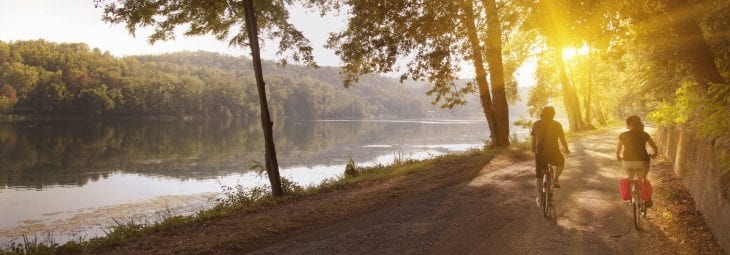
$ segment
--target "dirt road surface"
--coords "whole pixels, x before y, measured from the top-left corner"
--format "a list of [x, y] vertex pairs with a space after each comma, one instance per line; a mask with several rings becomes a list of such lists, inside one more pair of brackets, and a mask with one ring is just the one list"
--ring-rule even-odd
[[617, 183], [625, 175], [618, 170], [618, 163], [614, 160], [615, 141], [620, 129], [571, 139], [570, 146], [573, 153], [566, 157], [566, 169], [561, 179], [562, 188], [556, 190], [554, 198], [554, 217], [545, 219], [535, 204], [534, 173], [534, 163], [530, 161], [516, 164], [481, 175], [471, 180], [434, 191], [396, 205], [392, 205], [316, 230], [302, 234], [253, 252], [253, 254], [696, 254], [694, 250], [663, 233], [657, 226], [646, 220], [642, 231], [634, 230], [630, 208], [619, 199]]

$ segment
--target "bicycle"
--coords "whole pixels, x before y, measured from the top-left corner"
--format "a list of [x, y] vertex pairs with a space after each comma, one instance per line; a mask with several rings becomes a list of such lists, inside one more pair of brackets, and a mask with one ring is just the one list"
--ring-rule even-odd
[[547, 166], [547, 171], [543, 171], [542, 186], [542, 191], [541, 195], [542, 201], [541, 206], [543, 210], [543, 214], [545, 218], [549, 217], [550, 208], [552, 200], [554, 180], [554, 170], [552, 165], [548, 163]]
[[[646, 216], [647, 211], [646, 208], [646, 202], [641, 197], [641, 185], [639, 185], [639, 182], [644, 181], [638, 177], [638, 174], [634, 174], [633, 178], [629, 179], [630, 188], [631, 196], [631, 201], [634, 224], [637, 230], [641, 229], [641, 218]], [[629, 171], [634, 171], [633, 169]]]

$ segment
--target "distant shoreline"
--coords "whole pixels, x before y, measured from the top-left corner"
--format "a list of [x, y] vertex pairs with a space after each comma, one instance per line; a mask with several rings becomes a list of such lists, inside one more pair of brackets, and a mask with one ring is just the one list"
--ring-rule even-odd
[[[88, 121], [86, 120], [101, 121], [130, 120], [139, 121], [196, 121], [219, 120], [234, 120], [259, 121], [259, 117], [233, 117], [211, 116], [198, 116], [150, 115], [110, 115], [94, 116], [74, 114], [64, 115], [23, 114], [0, 114], [0, 123], [27, 121]], [[323, 119], [307, 119], [301, 121], [318, 121], [327, 122], [350, 121], [397, 121], [430, 120], [442, 120], [459, 121], [480, 119], [483, 116], [462, 116], [464, 117], [446, 118], [427, 118], [407, 117], [385, 118], [358, 118], [352, 119], [348, 118], [334, 119], [329, 118]], [[297, 120], [302, 120], [293, 117], [291, 118], [284, 117], [284, 119]]]
[[[226, 119], [224, 118], [197, 116], [181, 116], [161, 115], [139, 116], [126, 116], [122, 115], [104, 116], [71, 115], [44, 115], [14, 114], [0, 114], [0, 123], [24, 121], [69, 121], [92, 120], [132, 120], [155, 121], [192, 121], [212, 119]], [[234, 117], [229, 119], [235, 119]]]

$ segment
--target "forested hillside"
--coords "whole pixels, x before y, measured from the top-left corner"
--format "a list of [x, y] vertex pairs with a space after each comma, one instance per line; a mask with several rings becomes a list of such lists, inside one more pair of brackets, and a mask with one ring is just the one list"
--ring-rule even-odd
[[[31, 41], [0, 42], [0, 111], [7, 113], [57, 115], [126, 116], [154, 116], [255, 117], [259, 113], [257, 96], [250, 59], [206, 52], [184, 52], [155, 55], [116, 57], [97, 48], [91, 49], [84, 43], [55, 43], [39, 40]], [[461, 116], [481, 114], [476, 103], [453, 111], [441, 111], [430, 103], [430, 98], [425, 95], [426, 87], [416, 84], [402, 85], [393, 78], [366, 76], [354, 88], [343, 88], [338, 68], [329, 67], [313, 68], [294, 65], [280, 66], [268, 61], [263, 63], [271, 110], [275, 117], [314, 119], [335, 118], [358, 118], [389, 115], [410, 118], [433, 117], [437, 115]]]

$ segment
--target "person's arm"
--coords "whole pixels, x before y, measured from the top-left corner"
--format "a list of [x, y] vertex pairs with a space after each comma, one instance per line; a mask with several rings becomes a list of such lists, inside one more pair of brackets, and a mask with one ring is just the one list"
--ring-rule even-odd
[[655, 143], [651, 137], [647, 133], [647, 141], [651, 147], [654, 153], [649, 155], [652, 156], [650, 157], [655, 158], [658, 154], [658, 149]]
[[564, 149], [566, 154], [570, 154], [570, 151], [568, 147], [567, 142], [565, 138], [565, 136], [561, 131], [561, 134], [559, 138], [562, 145]]
[[531, 139], [531, 150], [534, 154], [536, 151], [536, 138], [535, 129], [535, 125], [534, 123], [530, 133]]
[[623, 144], [621, 140], [622, 139], [618, 139], [618, 141], [616, 149], [616, 157], [617, 161], [622, 161], [621, 152], [623, 145]]
[[534, 154], [536, 151], [536, 139], [534, 135], [531, 135], [531, 150]]
[[565, 135], [563, 131], [562, 125], [557, 122], [554, 123], [557, 123], [558, 129], [560, 131], [559, 134], [559, 138], [560, 142], [564, 148], [565, 154], [570, 154], [570, 151], [568, 147], [567, 142], [565, 138]]

